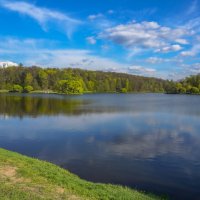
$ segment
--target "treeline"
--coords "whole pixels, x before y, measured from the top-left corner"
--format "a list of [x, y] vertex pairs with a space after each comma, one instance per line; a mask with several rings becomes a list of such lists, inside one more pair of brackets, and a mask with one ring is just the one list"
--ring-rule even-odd
[[194, 75], [189, 77], [188, 77], [178, 82], [176, 82], [170, 81], [166, 88], [166, 92], [172, 94], [199, 94], [200, 92], [200, 75]]
[[97, 93], [110, 92], [118, 92], [122, 93], [131, 92], [165, 92], [170, 82], [161, 79], [138, 76], [121, 73], [108, 72], [96, 71], [91, 71], [79, 69], [73, 69], [69, 68], [63, 69], [51, 68], [29, 67], [16, 67], [0, 68], [0, 90], [8, 90], [11, 92], [30, 92], [34, 90], [40, 90], [45, 91], [49, 90], [61, 93], [72, 94], [79, 94], [87, 92]]
[[140, 92], [159, 92], [175, 94], [200, 94], [200, 75], [196, 75], [188, 77], [178, 82], [165, 80], [156, 78], [138, 76], [122, 73], [107, 72], [97, 71], [91, 71], [79, 69], [66, 68], [64, 69], [51, 68], [29, 67], [16, 67], [0, 68], [0, 90], [8, 90], [11, 92], [23, 92], [27, 93], [33, 91], [48, 91], [69, 94], [95, 93], [111, 92], [115, 93]]

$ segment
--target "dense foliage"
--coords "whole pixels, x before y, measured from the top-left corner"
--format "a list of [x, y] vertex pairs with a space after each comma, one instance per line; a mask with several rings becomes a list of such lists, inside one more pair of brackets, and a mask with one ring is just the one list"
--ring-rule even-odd
[[167, 85], [166, 90], [167, 93], [176, 94], [199, 94], [200, 92], [200, 75], [195, 75], [188, 77], [178, 82], [172, 82], [172, 81]]
[[107, 72], [95, 71], [90, 71], [78, 69], [73, 69], [69, 68], [65, 69], [48, 68], [30, 67], [16, 67], [0, 68], [0, 89], [2, 90], [6, 89], [10, 91], [19, 92], [29, 92], [33, 90], [41, 90], [45, 91], [49, 90], [61, 93], [74, 94], [78, 94], [86, 92], [120, 92], [124, 93], [129, 92], [164, 92], [167, 82], [161, 79], [143, 77], [120, 73]]
[[158, 78], [146, 77], [139, 76], [122, 73], [107, 72], [97, 71], [91, 71], [79, 69], [75, 69], [67, 68], [63, 69], [51, 68], [29, 67], [21, 67], [16, 67], [0, 68], [0, 90], [8, 90], [11, 92], [23, 92], [28, 93], [34, 91], [38, 91], [55, 92], [67, 94], [79, 94], [91, 92], [92, 93], [115, 92], [121, 93], [134, 92], [164, 92], [174, 94], [200, 94], [200, 75], [192, 76], [186, 78], [178, 82], [159, 79]]

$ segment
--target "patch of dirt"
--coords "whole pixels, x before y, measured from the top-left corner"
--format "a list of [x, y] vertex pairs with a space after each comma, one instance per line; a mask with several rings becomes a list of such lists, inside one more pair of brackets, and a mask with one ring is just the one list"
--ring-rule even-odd
[[27, 179], [17, 177], [17, 168], [12, 166], [0, 166], [0, 178], [8, 178], [12, 183], [16, 183], [29, 182], [29, 180]]
[[63, 195], [65, 193], [65, 197], [67, 198], [63, 198], [61, 199], [74, 200], [83, 200], [83, 199], [75, 195], [71, 194], [68, 194], [66, 197], [66, 193], [65, 192], [66, 192], [64, 188], [60, 187], [57, 187], [56, 190], [55, 190], [58, 195]]
[[56, 187], [56, 192], [59, 194], [63, 194], [65, 190], [63, 189], [65, 188], [58, 187], [57, 189]]
[[0, 167], [0, 176], [6, 177], [7, 178], [11, 178], [16, 176], [16, 168], [15, 167], [7, 166], [2, 166], [4, 167]]
[[68, 196], [67, 199], [70, 200], [81, 200], [83, 199], [74, 195], [70, 195], [72, 196]]
[[[8, 181], [12, 184], [22, 184], [22, 189], [26, 191], [31, 191], [31, 192], [39, 194], [43, 189], [44, 186], [45, 188], [45, 185], [41, 186], [41, 184], [39, 187], [33, 186], [24, 185], [24, 184], [29, 183], [31, 183], [31, 180], [23, 178], [24, 177], [18, 177], [17, 174], [17, 168], [12, 166], [0, 166], [0, 181], [1, 179], [10, 180]], [[81, 200], [82, 198], [75, 196], [77, 195], [69, 194], [67, 195], [65, 190], [65, 189], [61, 187], [55, 186], [54, 189], [54, 194], [51, 195], [54, 196], [55, 194], [55, 199], [60, 199], [77, 200]], [[61, 196], [63, 195], [64, 198], [60, 198], [60, 194]], [[67, 196], [67, 198], [64, 197], [66, 194]]]

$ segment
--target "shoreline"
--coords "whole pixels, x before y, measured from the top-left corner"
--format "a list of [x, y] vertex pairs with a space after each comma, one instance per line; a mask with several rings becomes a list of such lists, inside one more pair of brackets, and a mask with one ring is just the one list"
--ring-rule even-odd
[[49, 94], [64, 95], [68, 96], [75, 95], [79, 95], [96, 94], [158, 94], [175, 95], [189, 95], [187, 96], [194, 95], [200, 95], [200, 92], [199, 94], [185, 93], [174, 93], [158, 92], [129, 92], [125, 93], [115, 92], [92, 92], [88, 91], [81, 94], [71, 94], [61, 93], [53, 91], [46, 91], [38, 90], [27, 93], [25, 92], [18, 93], [20, 92], [11, 92], [8, 90], [0, 90], [0, 94]]
[[143, 192], [138, 191], [130, 188], [117, 185], [97, 183], [93, 183], [82, 179], [66, 170], [48, 162], [32, 158], [13, 152], [0, 148], [0, 182], [1, 180], [0, 189], [0, 199], [58, 199], [71, 199], [75, 200], [82, 199], [122, 199], [153, 200], [163, 200], [167, 198], [165, 198]]
[[80, 94], [75, 94], [77, 93], [72, 94], [60, 93], [55, 91], [49, 90], [38, 90], [32, 91], [28, 93], [26, 92], [11, 92], [8, 90], [0, 90], [0, 94], [49, 94], [64, 95], [69, 96], [74, 95], [78, 95], [95, 94], [158, 94], [175, 95], [189, 95], [187, 96], [193, 95], [191, 96], [195, 95], [199, 96], [200, 94], [200, 93], [192, 94], [194, 93], [175, 93], [159, 92], [129, 92], [124, 93], [122, 92], [97, 92], [87, 91]]

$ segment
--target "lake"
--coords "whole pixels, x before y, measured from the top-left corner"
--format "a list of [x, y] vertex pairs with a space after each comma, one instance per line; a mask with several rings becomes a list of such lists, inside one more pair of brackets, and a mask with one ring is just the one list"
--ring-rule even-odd
[[200, 96], [153, 94], [94, 94], [78, 96], [54, 95], [33, 95], [0, 94], [0, 147], [51, 162], [69, 170], [84, 179], [96, 182], [111, 183], [124, 185], [141, 190], [158, 194], [169, 195], [170, 199], [199, 199], [200, 195]]

